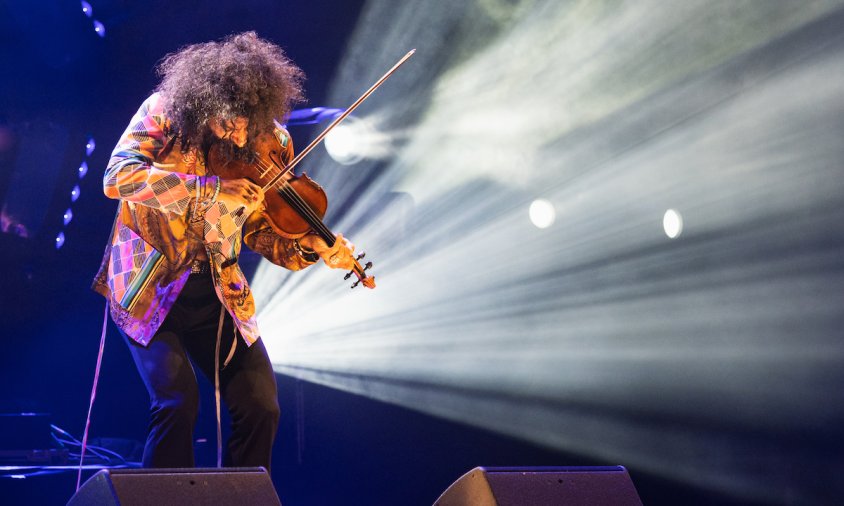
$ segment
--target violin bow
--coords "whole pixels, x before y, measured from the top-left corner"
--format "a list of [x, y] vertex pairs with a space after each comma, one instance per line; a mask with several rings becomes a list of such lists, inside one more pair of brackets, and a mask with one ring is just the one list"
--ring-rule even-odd
[[267, 183], [263, 186], [262, 191], [266, 192], [270, 188], [274, 186], [284, 175], [288, 173], [315, 147], [319, 144], [330, 131], [340, 123], [375, 91], [379, 87], [404, 63], [415, 53], [416, 49], [412, 49], [405, 55], [377, 81], [327, 127], [307, 146], [277, 174]]

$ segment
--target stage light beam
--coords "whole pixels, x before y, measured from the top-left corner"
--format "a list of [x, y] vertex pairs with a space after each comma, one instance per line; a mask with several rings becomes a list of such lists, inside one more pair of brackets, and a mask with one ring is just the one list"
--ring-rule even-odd
[[[329, 104], [348, 104], [409, 47], [420, 47], [413, 59], [358, 111], [385, 139], [390, 155], [339, 168], [318, 150], [306, 164], [332, 200], [326, 222], [367, 250], [380, 286], [374, 291], [349, 290], [340, 273], [319, 267], [288, 275], [270, 264], [259, 265], [253, 284], [264, 340], [277, 371], [568, 451], [627, 465], [757, 502], [820, 502], [832, 492], [799, 470], [816, 469], [832, 482], [839, 462], [826, 451], [794, 450], [803, 435], [826, 431], [810, 445], [832, 440], [844, 422], [844, 407], [831, 401], [844, 385], [844, 349], [840, 341], [844, 243], [844, 181], [840, 144], [844, 99], [844, 46], [842, 1], [750, 2], [695, 0], [680, 3], [594, 1], [426, 2], [411, 9], [396, 9], [390, 0], [369, 0], [338, 72]], [[524, 216], [538, 195], [552, 204], [556, 217], [551, 227], [540, 229]], [[388, 28], [371, 30], [387, 14], [395, 17]]]

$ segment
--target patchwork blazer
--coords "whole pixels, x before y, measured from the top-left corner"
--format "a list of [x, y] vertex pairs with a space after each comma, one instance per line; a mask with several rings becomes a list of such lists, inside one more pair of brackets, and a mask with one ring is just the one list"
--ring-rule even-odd
[[[104, 195], [120, 201], [100, 268], [91, 287], [108, 299], [112, 319], [130, 338], [145, 346], [150, 342], [176, 300], [191, 272], [191, 266], [197, 256], [209, 259], [216, 292], [246, 343], [251, 346], [260, 336], [255, 317], [255, 305], [247, 280], [237, 262], [242, 242], [272, 262], [291, 270], [298, 270], [313, 264], [298, 251], [293, 240], [277, 235], [259, 211], [248, 216], [217, 201], [211, 203], [210, 192], [200, 191], [197, 199], [197, 185], [209, 185], [204, 158], [197, 155], [196, 148], [182, 151], [180, 139], [170, 131], [160, 95], [154, 93], [140, 107], [114, 149], [103, 178]], [[276, 128], [275, 134], [282, 148], [282, 160], [286, 163], [293, 158], [293, 141], [284, 129]]]

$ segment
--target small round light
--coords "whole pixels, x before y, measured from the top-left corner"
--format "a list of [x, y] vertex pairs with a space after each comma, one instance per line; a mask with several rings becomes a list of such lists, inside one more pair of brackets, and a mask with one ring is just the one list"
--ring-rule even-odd
[[88, 167], [87, 162], [83, 161], [78, 168], [78, 174], [80, 179], [84, 177], [87, 173], [88, 171]]
[[59, 249], [64, 245], [65, 241], [65, 236], [63, 232], [59, 232], [55, 239], [56, 249]]
[[93, 21], [94, 31], [102, 38], [106, 37], [105, 36], [105, 29], [104, 25], [100, 22], [96, 20]]
[[86, 155], [89, 156], [94, 152], [96, 145], [95, 141], [92, 137], [87, 139], [86, 146]]
[[543, 199], [537, 199], [532, 202], [529, 208], [529, 217], [534, 226], [541, 229], [551, 226], [554, 222], [556, 213], [553, 205], [550, 201]]
[[92, 15], [92, 9], [91, 5], [87, 2], [83, 0], [81, 2], [82, 13], [83, 12], [89, 19]]
[[73, 218], [73, 214], [72, 209], [68, 208], [63, 215], [63, 221], [64, 225], [68, 225], [72, 219]]
[[677, 238], [682, 233], [683, 227], [683, 222], [682, 217], [679, 212], [673, 209], [668, 209], [665, 213], [663, 219], [663, 226], [665, 234], [672, 239]]
[[72, 189], [71, 194], [71, 201], [74, 202], [79, 198], [81, 192], [80, 187], [77, 185]]

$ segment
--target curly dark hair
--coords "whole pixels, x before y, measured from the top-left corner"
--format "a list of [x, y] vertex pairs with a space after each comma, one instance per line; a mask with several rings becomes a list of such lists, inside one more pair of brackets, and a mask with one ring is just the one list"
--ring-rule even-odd
[[254, 30], [229, 36], [219, 41], [189, 45], [165, 56], [157, 65], [157, 73], [162, 79], [155, 91], [160, 93], [164, 102], [164, 110], [170, 121], [171, 128], [180, 135], [184, 146], [201, 146], [208, 141], [207, 121], [212, 118], [231, 119], [240, 116], [249, 119], [249, 145], [258, 134], [272, 131], [274, 118], [284, 120], [295, 104], [304, 101], [303, 87], [304, 74], [286, 55], [280, 47], [257, 36]]

